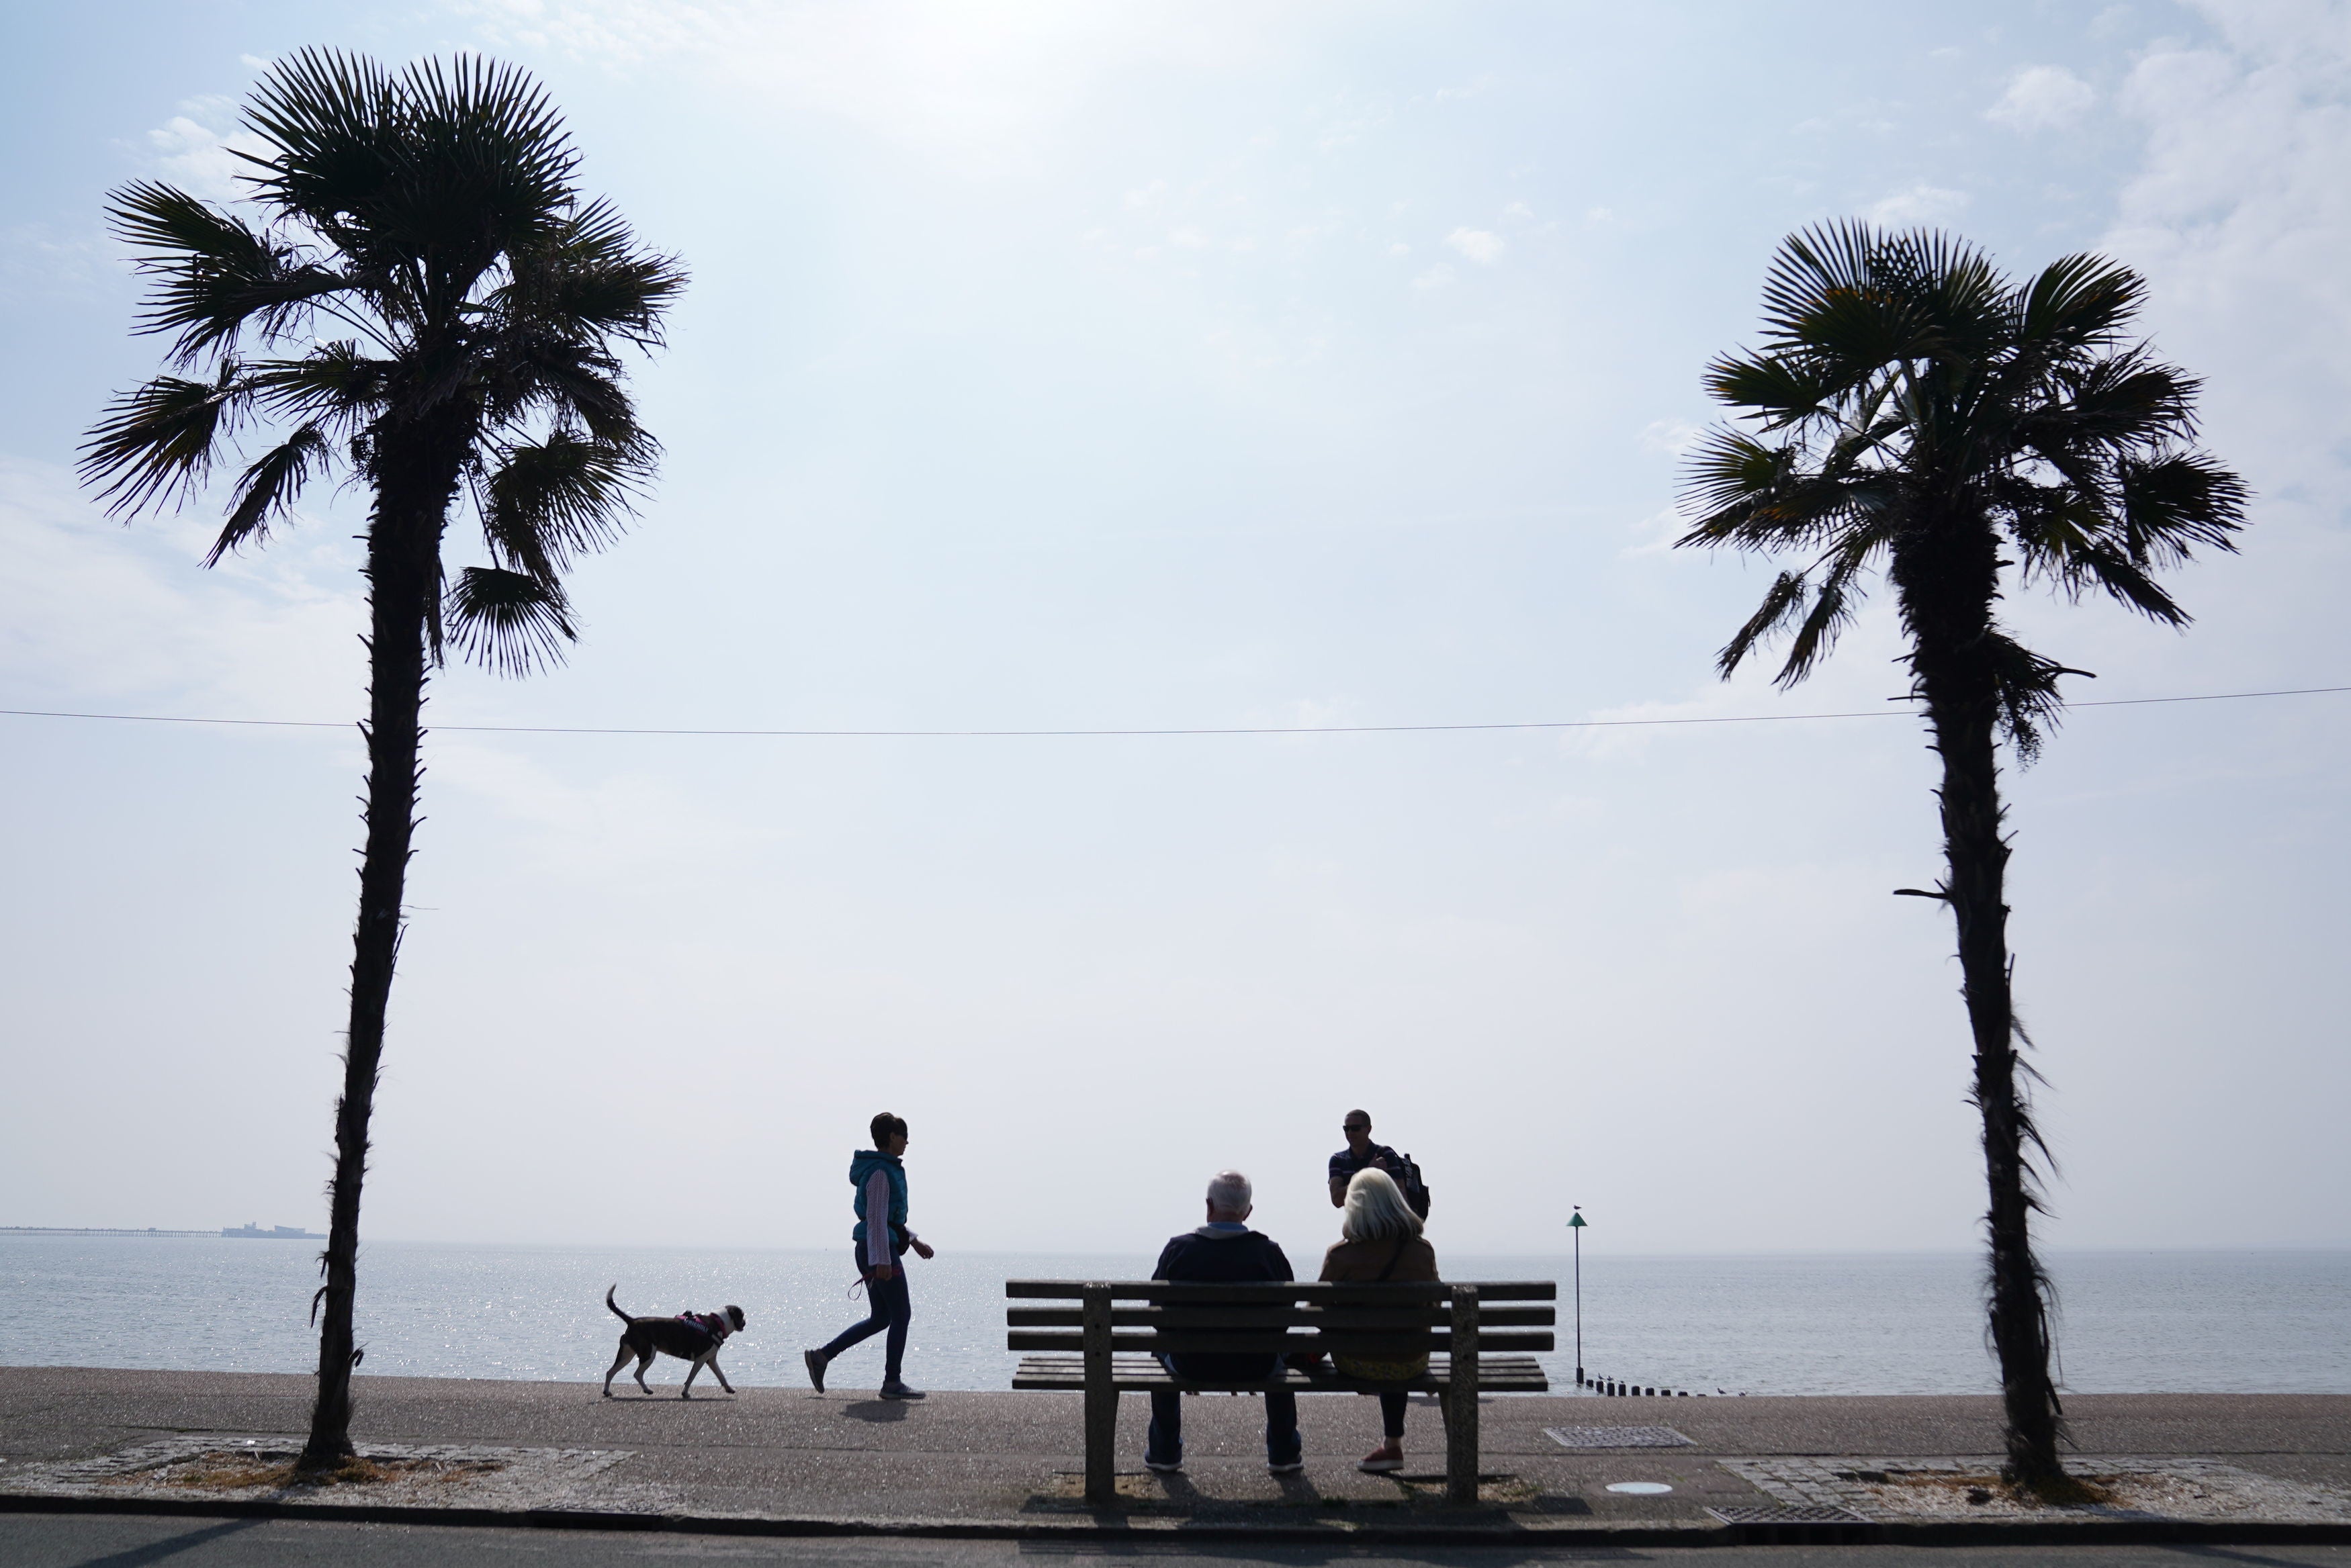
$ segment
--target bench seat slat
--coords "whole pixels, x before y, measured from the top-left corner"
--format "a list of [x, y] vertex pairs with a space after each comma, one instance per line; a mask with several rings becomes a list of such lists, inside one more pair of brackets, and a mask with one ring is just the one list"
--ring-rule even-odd
[[[1442, 1393], [1449, 1375], [1448, 1357], [1433, 1356], [1429, 1374], [1405, 1383], [1372, 1383], [1345, 1378], [1326, 1366], [1311, 1374], [1290, 1368], [1286, 1379], [1291, 1388], [1303, 1391], [1364, 1392], [1402, 1387], [1419, 1392]], [[1023, 1357], [1012, 1383], [1015, 1390], [1081, 1391], [1084, 1386], [1082, 1356], [1068, 1355], [1039, 1355]], [[1479, 1356], [1479, 1381], [1480, 1392], [1549, 1392], [1549, 1380], [1533, 1356]], [[1113, 1384], [1121, 1392], [1204, 1386], [1220, 1391], [1232, 1386], [1178, 1383], [1153, 1356], [1122, 1354], [1113, 1355]]]
[[[1113, 1308], [1110, 1318], [1113, 1328], [1252, 1328], [1278, 1324], [1306, 1328], [1405, 1330], [1450, 1327], [1449, 1306], [1359, 1307], [1355, 1306], [1143, 1306]], [[1556, 1323], [1556, 1310], [1550, 1306], [1479, 1306], [1480, 1327], [1550, 1327]], [[1077, 1328], [1082, 1324], [1081, 1308], [1014, 1308], [1006, 1310], [1009, 1328]]]

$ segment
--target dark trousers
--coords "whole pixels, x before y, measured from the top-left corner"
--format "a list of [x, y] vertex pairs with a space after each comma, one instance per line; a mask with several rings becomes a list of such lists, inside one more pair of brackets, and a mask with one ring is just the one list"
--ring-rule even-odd
[[[1266, 1408], [1266, 1441], [1269, 1465], [1297, 1463], [1303, 1451], [1299, 1429], [1295, 1392], [1284, 1384], [1268, 1387], [1262, 1395]], [[1183, 1457], [1181, 1394], [1172, 1389], [1153, 1389], [1150, 1394], [1152, 1415], [1147, 1432], [1145, 1459], [1164, 1463], [1179, 1463]], [[1179, 1377], [1182, 1370], [1171, 1367]]]
[[820, 1352], [829, 1361], [850, 1347], [886, 1329], [884, 1386], [901, 1381], [902, 1364], [911, 1317], [911, 1303], [904, 1259], [897, 1259], [892, 1280], [874, 1280], [858, 1248], [852, 1251], [867, 1291], [869, 1315], [864, 1321], [840, 1334]]
[[1378, 1395], [1382, 1413], [1384, 1436], [1390, 1440], [1400, 1439], [1404, 1434], [1409, 1397], [1405, 1390], [1384, 1391]]

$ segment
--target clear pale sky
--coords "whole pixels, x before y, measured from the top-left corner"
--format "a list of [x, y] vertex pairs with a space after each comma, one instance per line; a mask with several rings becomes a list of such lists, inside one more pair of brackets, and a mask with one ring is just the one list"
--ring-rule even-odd
[[[0, 707], [350, 722], [362, 708], [357, 496], [325, 497], [268, 550], [200, 570], [215, 507], [117, 527], [75, 488], [74, 447], [111, 391], [155, 370], [101, 197], [134, 177], [228, 193], [236, 104], [270, 58], [308, 43], [409, 57], [483, 49], [537, 72], [566, 112], [596, 190], [695, 271], [667, 351], [636, 374], [666, 465], [636, 533], [576, 580], [586, 637], [567, 670], [520, 683], [455, 668], [434, 683], [428, 720], [480, 724], [886, 730], [1377, 724], [1868, 712], [1870, 719], [1593, 732], [1034, 739], [793, 739], [434, 734], [364, 1224], [374, 1238], [837, 1246], [849, 1220], [845, 1160], [877, 1107], [909, 1116], [918, 1229], [945, 1247], [1144, 1250], [1186, 1223], [1217, 1167], [1253, 1174], [1267, 1230], [1304, 1244], [1332, 1234], [1321, 1172], [1352, 1105], [1427, 1169], [1441, 1251], [1553, 1252], [1571, 1201], [1621, 1251], [1967, 1247], [1982, 1205], [1957, 973], [1942, 911], [1888, 893], [1938, 875], [1932, 778], [1883, 599], [1807, 688], [1716, 682], [1708, 659], [1761, 593], [1765, 567], [1672, 550], [1677, 452], [1707, 420], [1702, 361], [1752, 337], [1763, 267], [1789, 230], [1844, 215], [1950, 225], [2020, 272], [2094, 247], [2146, 270], [2159, 348], [2206, 378], [2207, 441], [2260, 492], [2242, 551], [2179, 574], [2189, 634], [2026, 595], [2010, 607], [2030, 639], [2117, 699], [2349, 684], [2351, 10], [2339, 4], [677, 5], [570, 0], [364, 5], [173, 2], [16, 9], [5, 62], [0, 422]], [[2, 719], [0, 1224], [320, 1224], [359, 842], [354, 732]], [[2351, 1245], [2343, 940], [2351, 695], [2081, 710], [2012, 789], [2016, 979], [2043, 1071], [2057, 1246]]]

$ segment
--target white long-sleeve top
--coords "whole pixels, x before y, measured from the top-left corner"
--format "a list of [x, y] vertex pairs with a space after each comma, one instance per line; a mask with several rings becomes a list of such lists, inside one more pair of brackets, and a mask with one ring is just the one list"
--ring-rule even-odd
[[876, 1168], [869, 1176], [863, 1189], [862, 1206], [866, 1231], [864, 1261], [868, 1267], [892, 1264], [895, 1262], [889, 1220], [892, 1193], [887, 1170]]

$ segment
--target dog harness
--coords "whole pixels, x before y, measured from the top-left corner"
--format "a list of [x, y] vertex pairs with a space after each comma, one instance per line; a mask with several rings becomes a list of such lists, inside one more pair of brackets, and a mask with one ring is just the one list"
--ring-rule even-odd
[[676, 1314], [679, 1321], [701, 1332], [716, 1343], [723, 1342], [731, 1329], [721, 1314], [701, 1314], [686, 1311]]

